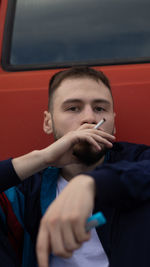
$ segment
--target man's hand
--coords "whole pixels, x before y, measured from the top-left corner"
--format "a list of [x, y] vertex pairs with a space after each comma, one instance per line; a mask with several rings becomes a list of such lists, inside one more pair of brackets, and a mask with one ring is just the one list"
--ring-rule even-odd
[[74, 145], [80, 142], [85, 141], [92, 145], [97, 151], [101, 150], [101, 144], [105, 145], [106, 147], [110, 148], [112, 147], [112, 143], [115, 139], [115, 137], [101, 130], [93, 129], [94, 125], [92, 124], [83, 124], [78, 130], [72, 131], [68, 133], [58, 140], [46, 148], [38, 151], [34, 151], [23, 156], [15, 158], [12, 161], [15, 170], [21, 180], [23, 180], [37, 172], [49, 166], [61, 167], [73, 163], [78, 163], [77, 158], [73, 154], [73, 149]]
[[101, 149], [101, 145], [108, 147], [106, 148], [110, 148], [112, 147], [112, 143], [115, 139], [116, 138], [112, 135], [107, 133], [99, 129], [94, 129], [94, 125], [92, 124], [84, 124], [76, 130], [75, 131], [71, 131], [52, 144], [52, 145], [46, 148], [41, 151], [43, 154], [43, 158], [46, 164], [50, 166], [61, 167], [62, 167], [68, 164], [74, 163], [78, 163], [77, 159], [73, 154], [73, 149], [74, 145], [79, 143], [86, 142], [93, 146], [93, 147], [96, 151], [100, 151]]
[[37, 256], [39, 267], [46, 267], [50, 266], [48, 261], [50, 253], [58, 256], [67, 258], [72, 256], [73, 251], [77, 249], [81, 246], [83, 242], [88, 241], [90, 237], [90, 233], [85, 232], [85, 225], [87, 218], [91, 215], [93, 208], [94, 204], [95, 190], [95, 183], [93, 179], [89, 176], [85, 175], [79, 175], [72, 179], [66, 187], [58, 197], [47, 210], [41, 221], [37, 240], [37, 244], [36, 248]]
[[85, 141], [92, 145], [95, 150], [100, 151], [101, 149], [101, 144], [111, 149], [112, 143], [115, 139], [115, 137], [99, 129], [100, 130], [93, 129], [94, 125], [92, 124], [84, 124], [76, 130], [68, 133], [58, 140], [46, 148], [38, 151], [34, 151], [25, 155], [12, 159], [12, 163], [16, 172], [21, 180], [23, 180], [37, 172], [49, 166], [61, 167], [73, 163], [79, 163], [76, 158], [73, 154], [73, 149], [74, 145]]

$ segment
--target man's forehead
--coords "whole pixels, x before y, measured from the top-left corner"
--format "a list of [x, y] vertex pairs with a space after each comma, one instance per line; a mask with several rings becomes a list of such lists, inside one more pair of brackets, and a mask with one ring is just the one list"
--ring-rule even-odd
[[101, 80], [97, 81], [88, 77], [83, 77], [79, 78], [68, 78], [62, 81], [60, 85], [57, 88], [55, 92], [55, 95], [63, 94], [64, 92], [71, 95], [75, 95], [83, 92], [85, 93], [85, 90], [88, 90], [88, 93], [92, 94], [94, 97], [94, 93], [100, 96], [101, 94], [110, 92], [109, 88], [102, 82], [100, 81]]
[[56, 100], [62, 103], [66, 101], [68, 101], [68, 99], [73, 99], [86, 101], [86, 99], [90, 101], [101, 101], [101, 99], [105, 99], [111, 102], [112, 100], [111, 92], [107, 86], [102, 83], [104, 82], [94, 80], [88, 77], [83, 77], [79, 78], [68, 78], [62, 81], [62, 82], [59, 87], [58, 87], [54, 93], [54, 101]]

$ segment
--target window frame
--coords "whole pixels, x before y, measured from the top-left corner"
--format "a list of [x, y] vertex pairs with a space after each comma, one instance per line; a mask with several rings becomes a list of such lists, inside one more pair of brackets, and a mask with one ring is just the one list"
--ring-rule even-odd
[[123, 59], [99, 60], [80, 61], [74, 62], [59, 63], [53, 64], [55, 63], [41, 64], [36, 64], [16, 65], [11, 65], [10, 62], [10, 57], [11, 43], [13, 30], [15, 14], [17, 0], [13, 0], [15, 1], [8, 1], [8, 5], [6, 15], [5, 22], [3, 39], [2, 48], [2, 53], [1, 62], [2, 68], [6, 71], [12, 71], [10, 72], [16, 71], [20, 71], [39, 70], [50, 69], [67, 68], [73, 66], [80, 66], [84, 65], [93, 66], [101, 66], [124, 65], [135, 64], [150, 63], [150, 56], [142, 58], [142, 57], [132, 59], [128, 59], [122, 58]]

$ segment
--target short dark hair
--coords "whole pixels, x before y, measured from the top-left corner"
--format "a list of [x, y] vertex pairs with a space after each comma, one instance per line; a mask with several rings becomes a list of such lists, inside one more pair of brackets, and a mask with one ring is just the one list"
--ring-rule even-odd
[[86, 66], [82, 66], [80, 67], [72, 67], [68, 69], [61, 71], [58, 72], [51, 77], [49, 84], [49, 97], [48, 104], [48, 108], [49, 110], [52, 105], [52, 99], [54, 92], [59, 86], [63, 80], [70, 78], [75, 78], [88, 77], [98, 82], [100, 80], [110, 91], [110, 92], [112, 96], [111, 88], [109, 80], [103, 72]]

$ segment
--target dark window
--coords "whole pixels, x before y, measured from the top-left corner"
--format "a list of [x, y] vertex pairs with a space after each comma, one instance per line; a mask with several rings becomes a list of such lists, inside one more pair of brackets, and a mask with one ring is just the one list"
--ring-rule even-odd
[[134, 62], [134, 60], [144, 60], [150, 57], [150, 1], [148, 0], [17, 0], [16, 5], [9, 57], [8, 61], [11, 66], [40, 65], [52, 67], [57, 66], [64, 66], [81, 63], [92, 64], [113, 63], [117, 62], [122, 63], [129, 62]]

